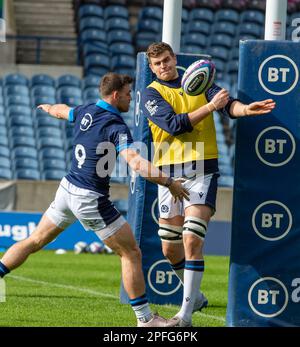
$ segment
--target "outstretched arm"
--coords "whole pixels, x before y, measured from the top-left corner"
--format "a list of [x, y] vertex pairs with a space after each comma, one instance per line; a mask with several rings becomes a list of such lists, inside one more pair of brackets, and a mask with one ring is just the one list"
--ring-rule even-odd
[[147, 160], [142, 157], [134, 150], [128, 148], [121, 151], [120, 154], [124, 157], [128, 164], [132, 169], [140, 174], [146, 179], [151, 182], [157, 184], [168, 187], [176, 202], [177, 198], [181, 201], [184, 199], [189, 200], [188, 196], [189, 194], [188, 190], [181, 185], [182, 180], [174, 180], [169, 177], [163, 172], [157, 168], [153, 165]]
[[64, 119], [69, 119], [69, 113], [71, 108], [68, 106], [64, 104], [56, 104], [52, 105], [48, 104], [41, 104], [43, 105], [39, 105], [37, 108], [41, 109], [49, 114], [54, 117]]
[[242, 103], [238, 101], [234, 101], [231, 106], [230, 108], [230, 112], [232, 116], [237, 117], [248, 116], [263, 115], [269, 113], [275, 108], [276, 104], [272, 99], [267, 99], [265, 100], [251, 103], [247, 105]]

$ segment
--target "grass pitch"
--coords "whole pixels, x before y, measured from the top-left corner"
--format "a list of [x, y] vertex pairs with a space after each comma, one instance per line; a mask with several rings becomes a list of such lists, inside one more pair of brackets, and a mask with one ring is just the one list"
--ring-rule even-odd
[[[84, 254], [76, 255], [72, 252], [62, 255], [57, 255], [52, 251], [42, 251], [30, 256], [26, 263], [5, 277], [6, 287], [6, 302], [0, 303], [0, 326], [5, 327], [117, 327], [136, 326], [136, 318], [129, 305], [120, 304], [119, 300], [120, 280], [120, 261], [116, 255], [100, 255]], [[209, 301], [209, 307], [193, 315], [193, 327], [216, 327], [225, 326], [225, 320], [227, 297], [229, 258], [218, 256], [205, 256], [206, 267], [202, 287]], [[152, 309], [157, 311], [163, 316], [170, 318], [179, 310], [179, 306], [171, 305], [151, 305]]]

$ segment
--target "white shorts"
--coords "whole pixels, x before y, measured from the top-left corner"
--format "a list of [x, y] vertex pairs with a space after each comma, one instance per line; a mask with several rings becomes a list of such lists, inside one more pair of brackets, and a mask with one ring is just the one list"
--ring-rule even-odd
[[210, 206], [213, 210], [213, 214], [215, 211], [215, 206], [217, 190], [217, 180], [220, 174], [216, 173], [204, 175], [197, 175], [191, 179], [187, 179], [183, 184], [184, 187], [188, 189], [190, 201], [188, 201], [185, 199], [181, 203], [178, 199], [175, 204], [173, 197], [170, 192], [168, 188], [161, 186], [158, 187], [158, 200], [159, 212], [160, 218], [166, 218], [166, 219], [174, 217], [178, 215], [184, 216], [185, 207], [186, 208], [192, 205], [205, 205]]
[[78, 219], [85, 229], [94, 231], [103, 240], [104, 240], [116, 233], [126, 221], [120, 213], [109, 200], [107, 196], [101, 194], [87, 189], [80, 188], [72, 184], [64, 177], [61, 181], [54, 200], [46, 212], [46, 215], [60, 228], [64, 229], [73, 223]]

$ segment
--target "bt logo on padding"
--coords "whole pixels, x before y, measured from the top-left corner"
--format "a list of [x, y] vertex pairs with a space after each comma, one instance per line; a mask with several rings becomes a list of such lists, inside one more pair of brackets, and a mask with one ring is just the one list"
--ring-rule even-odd
[[259, 68], [258, 77], [261, 87], [269, 93], [275, 95], [282, 95], [286, 94], [290, 92], [296, 87], [299, 77], [299, 71], [297, 66], [294, 61], [290, 58], [286, 56], [282, 55], [274, 55], [269, 57], [263, 61]]
[[84, 131], [88, 130], [88, 129], [91, 125], [93, 120], [91, 114], [87, 113], [86, 113], [82, 119], [80, 125], [80, 130]]
[[266, 278], [261, 278], [254, 282], [250, 288], [248, 294], [248, 302], [252, 310], [258, 315], [267, 318], [271, 318], [277, 316], [282, 313], [285, 309], [288, 303], [288, 293], [287, 289], [283, 283], [277, 279], [272, 277], [264, 277]]
[[258, 206], [255, 210], [252, 216], [252, 225], [254, 230], [258, 236], [265, 240], [270, 241], [275, 241], [279, 240], [283, 238], [287, 235], [291, 228], [293, 220], [291, 213], [287, 206], [282, 203], [278, 201], [271, 201], [266, 201]]
[[277, 126], [273, 126], [265, 129], [259, 134], [256, 140], [255, 147], [256, 153], [259, 159], [266, 165], [274, 167], [278, 167], [287, 164], [293, 157], [295, 153], [296, 147], [296, 143], [294, 138], [290, 131], [284, 128]]
[[149, 270], [147, 277], [149, 285], [153, 291], [160, 295], [170, 295], [174, 293], [181, 287], [181, 283], [174, 272], [172, 270], [168, 261], [164, 260], [160, 260], [153, 263]]

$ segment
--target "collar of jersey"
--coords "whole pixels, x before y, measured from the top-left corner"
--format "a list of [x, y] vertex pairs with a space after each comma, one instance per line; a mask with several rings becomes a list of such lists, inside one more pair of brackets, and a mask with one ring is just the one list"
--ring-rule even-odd
[[119, 116], [121, 116], [121, 113], [114, 107], [112, 105], [108, 103], [103, 100], [99, 99], [97, 103], [96, 102], [96, 106], [97, 106], [106, 110]]
[[176, 78], [176, 79], [168, 81], [164, 81], [160, 79], [157, 78], [157, 82], [159, 82], [161, 84], [171, 88], [180, 88], [181, 86], [181, 77], [179, 73], [179, 77]]

